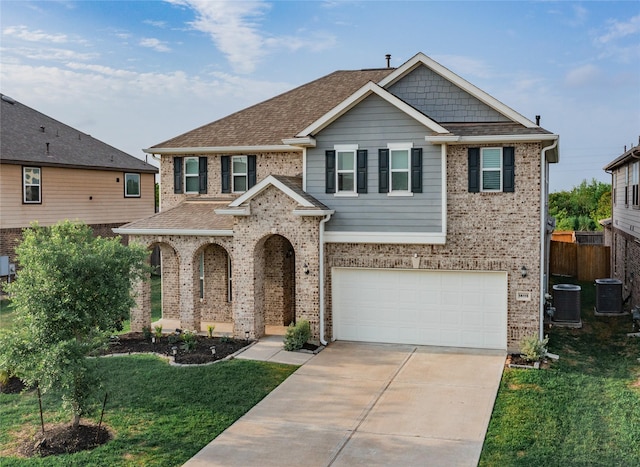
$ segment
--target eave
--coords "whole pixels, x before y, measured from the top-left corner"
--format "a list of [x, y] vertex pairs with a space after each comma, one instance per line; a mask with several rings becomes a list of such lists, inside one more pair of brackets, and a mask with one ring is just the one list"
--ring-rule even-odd
[[166, 155], [197, 154], [215, 154], [219, 153], [226, 154], [243, 154], [265, 152], [299, 152], [301, 148], [288, 144], [282, 144], [284, 145], [232, 146], [194, 147], [159, 148], [155, 147], [143, 149], [143, 152], [151, 154]]
[[126, 228], [115, 228], [111, 230], [118, 235], [172, 235], [195, 236], [233, 236], [233, 230], [208, 230], [186, 229], [173, 229], [151, 228], [147, 229], [141, 228], [134, 228], [130, 229]]

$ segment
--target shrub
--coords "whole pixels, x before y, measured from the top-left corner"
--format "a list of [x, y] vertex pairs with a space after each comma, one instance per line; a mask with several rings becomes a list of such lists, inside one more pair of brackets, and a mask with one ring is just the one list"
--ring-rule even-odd
[[152, 335], [151, 330], [152, 329], [148, 326], [144, 326], [142, 329], [143, 337], [145, 340], [150, 340]]
[[207, 333], [209, 338], [213, 338], [213, 334], [215, 326], [216, 325], [208, 325], [207, 328]]
[[520, 345], [520, 349], [522, 357], [526, 360], [531, 362], [538, 361], [543, 359], [547, 352], [547, 346], [549, 339], [547, 335], [541, 342], [537, 337], [533, 336], [529, 336], [522, 339]]
[[288, 351], [293, 351], [301, 349], [306, 342], [310, 339], [311, 333], [309, 321], [304, 320], [300, 320], [295, 325], [291, 324], [288, 326], [284, 340], [284, 349]]
[[196, 347], [197, 343], [197, 336], [195, 332], [186, 330], [181, 335], [182, 344], [181, 347], [185, 352], [189, 353], [194, 351]]
[[162, 336], [162, 329], [163, 329], [162, 325], [158, 325], [153, 329], [155, 330], [154, 334], [156, 338], [161, 338]]

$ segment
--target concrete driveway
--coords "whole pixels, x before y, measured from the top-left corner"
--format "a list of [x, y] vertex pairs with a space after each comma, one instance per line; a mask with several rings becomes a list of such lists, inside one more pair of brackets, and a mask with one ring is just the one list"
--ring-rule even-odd
[[335, 342], [311, 359], [264, 399], [184, 465], [191, 467], [216, 466], [427, 466], [473, 466], [477, 465], [500, 381], [506, 354], [502, 352], [472, 351], [415, 346]]

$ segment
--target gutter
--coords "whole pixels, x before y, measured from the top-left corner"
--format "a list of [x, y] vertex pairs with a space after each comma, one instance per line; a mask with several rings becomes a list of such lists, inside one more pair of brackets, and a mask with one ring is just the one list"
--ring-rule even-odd
[[540, 221], [540, 285], [540, 293], [539, 316], [540, 320], [539, 333], [539, 339], [544, 340], [544, 325], [545, 285], [545, 280], [548, 280], [546, 270], [546, 221], [547, 211], [545, 202], [547, 198], [547, 169], [548, 165], [546, 155], [547, 151], [553, 150], [557, 148], [559, 140], [557, 136], [552, 145], [543, 148], [541, 152], [541, 183], [540, 200], [541, 204]]
[[325, 338], [325, 315], [324, 311], [325, 297], [324, 284], [325, 286], [324, 273], [324, 235], [325, 225], [330, 219], [333, 213], [329, 213], [320, 221], [319, 240], [319, 308], [320, 330], [320, 343], [325, 346], [328, 344]]
[[226, 154], [244, 154], [256, 152], [300, 152], [300, 147], [284, 144], [282, 145], [268, 145], [246, 146], [223, 146], [201, 147], [184, 147], [164, 148], [154, 147], [141, 150], [144, 152], [152, 154], [169, 155], [198, 154], [223, 153]]

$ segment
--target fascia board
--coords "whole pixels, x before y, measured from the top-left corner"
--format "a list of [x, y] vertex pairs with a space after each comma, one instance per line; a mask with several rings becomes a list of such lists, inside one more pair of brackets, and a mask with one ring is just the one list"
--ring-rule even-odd
[[369, 243], [392, 244], [435, 244], [442, 245], [446, 243], [446, 234], [441, 232], [437, 233], [392, 232], [345, 232], [325, 231], [324, 238], [324, 243]]
[[441, 144], [445, 143], [452, 144], [477, 143], [481, 144], [486, 143], [513, 142], [527, 142], [550, 141], [556, 140], [559, 136], [556, 134], [534, 134], [530, 135], [489, 135], [467, 136], [426, 136], [425, 141], [435, 144]]
[[143, 152], [150, 154], [170, 155], [193, 154], [210, 154], [214, 153], [235, 154], [243, 154], [259, 152], [299, 152], [301, 148], [287, 144], [281, 145], [267, 145], [245, 146], [225, 146], [203, 147], [164, 148], [151, 148], [143, 149]]
[[151, 228], [147, 229], [141, 228], [115, 228], [111, 230], [116, 234], [125, 235], [173, 235], [196, 236], [233, 236], [233, 230], [206, 230], [184, 229], [169, 229]]
[[257, 184], [248, 191], [229, 204], [229, 208], [238, 207], [247, 202], [267, 188], [267, 187], [272, 185], [276, 187], [298, 203], [300, 205], [304, 207], [314, 207], [314, 205], [304, 198], [300, 196], [295, 192], [274, 177], [270, 175]]
[[244, 216], [248, 216], [251, 214], [249, 205], [241, 206], [236, 209], [223, 208], [219, 209], [215, 209], [214, 212], [218, 215], [223, 215]]
[[438, 133], [448, 133], [450, 132], [406, 103], [373, 82], [369, 82], [337, 106], [297, 134], [297, 137], [307, 137], [320, 131], [348, 111], [354, 107], [371, 94], [374, 93], [402, 111], [429, 129]]
[[323, 217], [328, 215], [332, 215], [336, 212], [333, 210], [313, 210], [297, 209], [293, 209], [293, 215], [304, 217], [318, 217], [322, 216]]
[[422, 53], [418, 53], [408, 61], [378, 83], [381, 87], [385, 88], [394, 83], [407, 74], [419, 65], [422, 64], [452, 83], [478, 99], [482, 102], [510, 119], [523, 125], [528, 128], [534, 128], [539, 127], [535, 123], [480, 89], [445, 67]]
[[300, 138], [295, 138], [283, 139], [282, 142], [286, 145], [301, 147], [316, 147], [316, 142], [315, 138], [311, 137], [298, 137]]

